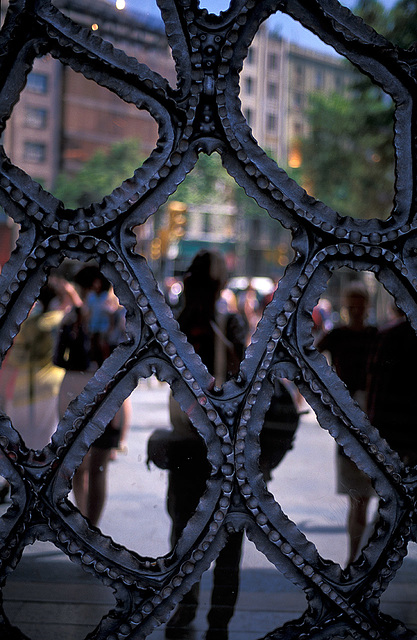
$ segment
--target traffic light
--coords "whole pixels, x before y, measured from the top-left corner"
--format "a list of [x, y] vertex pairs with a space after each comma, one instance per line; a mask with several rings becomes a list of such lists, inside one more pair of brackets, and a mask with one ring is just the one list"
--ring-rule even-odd
[[160, 243], [160, 251], [162, 256], [166, 256], [169, 246], [170, 243], [169, 238], [169, 231], [166, 227], [162, 227], [158, 232], [158, 236], [161, 242]]
[[277, 249], [277, 261], [279, 265], [283, 267], [287, 266], [290, 260], [289, 257], [289, 249], [288, 245], [284, 242], [282, 242], [278, 244]]
[[185, 227], [187, 220], [186, 214], [187, 210], [187, 206], [183, 203], [178, 201], [172, 201], [168, 203], [168, 223], [169, 235], [172, 240], [178, 240], [185, 235]]
[[150, 251], [150, 255], [151, 259], [155, 261], [160, 259], [161, 255], [161, 240], [159, 237], [155, 237], [151, 242]]
[[277, 245], [273, 247], [268, 248], [263, 251], [263, 256], [266, 262], [273, 264], [277, 264], [281, 267], [286, 267], [290, 260], [289, 250], [289, 246], [286, 242], [282, 242]]

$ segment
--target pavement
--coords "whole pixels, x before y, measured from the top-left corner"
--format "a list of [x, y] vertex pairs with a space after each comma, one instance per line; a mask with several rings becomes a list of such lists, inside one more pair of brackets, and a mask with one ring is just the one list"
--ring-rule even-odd
[[[167, 472], [146, 465], [146, 442], [154, 428], [168, 426], [168, 386], [153, 379], [142, 382], [132, 395], [132, 423], [127, 439], [127, 452], [110, 463], [108, 478], [108, 497], [100, 525], [101, 530], [119, 543], [145, 556], [161, 556], [169, 551], [170, 520], [166, 512]], [[112, 591], [81, 570], [52, 544], [37, 542], [25, 550], [21, 561], [4, 588], [5, 611], [12, 623], [33, 640], [81, 640], [94, 630], [101, 618], [115, 603]], [[335, 443], [328, 433], [321, 429], [311, 411], [302, 416], [297, 433], [295, 445], [275, 471], [268, 486], [287, 514], [317, 547], [322, 556], [345, 566], [347, 551], [347, 538], [345, 524], [347, 506], [346, 497], [335, 494]], [[238, 601], [229, 628], [229, 640], [258, 640], [268, 632], [301, 615], [307, 606], [304, 593], [282, 576], [256, 548], [246, 539], [244, 545]], [[412, 544], [403, 566], [383, 597], [382, 611], [402, 620], [417, 633], [416, 583], [417, 579], [417, 545]], [[191, 640], [201, 640], [207, 627], [206, 616], [209, 606], [212, 581], [211, 569], [204, 574], [201, 584], [199, 608], [191, 630], [181, 638]], [[153, 640], [162, 640], [166, 634], [160, 627], [149, 636]], [[375, 512], [377, 504], [375, 499], [370, 508]]]

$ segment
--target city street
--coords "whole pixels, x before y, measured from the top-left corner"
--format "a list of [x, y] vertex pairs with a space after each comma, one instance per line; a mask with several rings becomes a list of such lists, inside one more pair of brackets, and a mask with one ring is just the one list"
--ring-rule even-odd
[[[170, 520], [166, 512], [167, 472], [146, 465], [146, 444], [152, 429], [168, 426], [168, 386], [152, 379], [142, 382], [132, 396], [132, 423], [127, 439], [127, 454], [119, 453], [109, 468], [109, 494], [100, 525], [101, 530], [119, 543], [145, 556], [163, 555], [169, 551]], [[83, 572], [51, 544], [37, 543], [27, 549], [19, 566], [9, 579], [5, 591], [6, 610], [12, 621], [33, 640], [52, 640], [65, 620], [68, 632], [65, 637], [60, 633], [61, 640], [82, 640], [114, 603], [111, 591]], [[294, 447], [275, 471], [268, 487], [288, 515], [317, 547], [322, 556], [344, 564], [347, 553], [347, 538], [345, 529], [346, 499], [335, 494], [335, 444], [331, 437], [321, 429], [311, 411], [302, 416]], [[305, 609], [306, 601], [303, 593], [281, 575], [251, 543], [245, 540], [237, 610], [230, 624], [230, 640], [256, 640], [286, 621], [298, 617]], [[415, 602], [415, 582], [417, 555], [414, 544], [409, 557], [386, 594], [384, 611], [402, 619], [417, 630], [417, 612]], [[211, 570], [203, 576], [198, 614], [194, 622], [195, 634], [187, 637], [200, 640], [207, 627], [205, 618], [210, 602], [211, 576]], [[152, 640], [163, 640], [163, 629], [156, 629], [151, 636]], [[371, 509], [377, 508], [375, 499]]]

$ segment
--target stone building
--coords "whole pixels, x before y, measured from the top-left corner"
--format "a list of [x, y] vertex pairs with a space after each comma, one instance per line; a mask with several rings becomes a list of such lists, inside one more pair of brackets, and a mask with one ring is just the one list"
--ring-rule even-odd
[[240, 96], [244, 113], [256, 139], [262, 147], [274, 157], [283, 168], [297, 164], [298, 141], [308, 134], [308, 121], [306, 115], [309, 95], [314, 92], [323, 92], [328, 93], [341, 91], [348, 85], [352, 72], [344, 59], [335, 55], [304, 48], [279, 36], [264, 25], [258, 32], [250, 49], [242, 71]]

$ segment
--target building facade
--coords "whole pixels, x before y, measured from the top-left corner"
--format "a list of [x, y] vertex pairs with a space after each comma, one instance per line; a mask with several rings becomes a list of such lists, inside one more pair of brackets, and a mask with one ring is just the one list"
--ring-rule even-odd
[[240, 93], [243, 111], [256, 139], [262, 147], [274, 157], [283, 168], [299, 165], [299, 140], [308, 135], [309, 129], [307, 113], [310, 95], [315, 92], [333, 93], [343, 91], [349, 83], [352, 72], [345, 60], [334, 54], [330, 55], [302, 47], [281, 37], [263, 25], [257, 34], [250, 49], [242, 71]]
[[[157, 124], [148, 113], [122, 101], [115, 95], [46, 55], [36, 60], [25, 90], [13, 113], [4, 135], [4, 146], [11, 159], [49, 189], [53, 188], [57, 174], [62, 170], [73, 174], [97, 149], [106, 148], [124, 138], [138, 138], [145, 156], [154, 148], [157, 138]], [[240, 90], [243, 111], [256, 139], [283, 166], [290, 166], [294, 144], [308, 133], [307, 117], [308, 97], [314, 91], [337, 92], [345, 87], [350, 77], [350, 70], [339, 56], [324, 54], [301, 47], [282, 38], [263, 25], [256, 37], [244, 65]], [[87, 3], [77, 0], [58, 0], [54, 3], [64, 14], [96, 32], [170, 81], [173, 87], [176, 83], [175, 67], [161, 24], [120, 9], [105, 0], [93, 0]], [[2, 0], [3, 13], [8, 3]]]
[[[157, 138], [157, 123], [147, 112], [123, 101], [110, 91], [100, 86], [48, 55], [36, 60], [19, 103], [15, 107], [4, 135], [4, 147], [11, 160], [49, 190], [53, 189], [58, 174], [63, 171], [73, 175], [98, 149], [106, 149], [114, 143], [124, 139], [138, 138], [143, 155], [149, 155], [155, 146]], [[168, 79], [175, 87], [175, 68], [163, 30], [152, 22], [116, 9], [114, 5], [102, 0], [93, 0], [87, 3], [77, 0], [58, 0], [54, 3], [63, 13], [112, 43]], [[8, 3], [2, 0], [3, 13]]]

